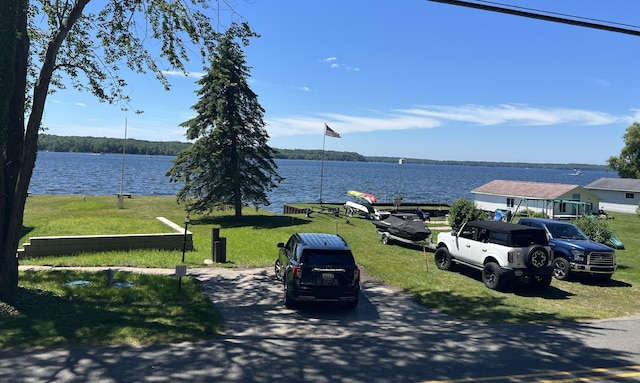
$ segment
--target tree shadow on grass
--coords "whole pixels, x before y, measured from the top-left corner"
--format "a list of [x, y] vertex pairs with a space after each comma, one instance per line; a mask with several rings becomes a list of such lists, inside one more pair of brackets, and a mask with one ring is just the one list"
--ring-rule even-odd
[[[164, 276], [115, 272], [114, 282], [126, 282], [120, 288], [118, 284], [108, 285], [106, 274], [71, 270], [25, 271], [21, 277], [29, 285], [38, 287], [21, 287], [5, 302], [0, 301], [0, 327], [5, 332], [0, 338], [0, 350], [40, 347], [57, 347], [133, 344], [146, 344], [172, 342], [195, 341], [208, 338], [221, 332], [223, 319], [208, 297], [202, 293], [200, 282], [192, 278], [186, 278], [178, 289], [178, 281]], [[75, 281], [86, 283], [74, 284]]]
[[190, 225], [217, 225], [223, 228], [248, 227], [252, 227], [260, 229], [264, 229], [284, 227], [307, 224], [312, 220], [291, 216], [257, 215], [245, 216], [238, 218], [234, 216], [230, 215], [228, 216], [204, 217], [190, 220]]
[[[489, 323], [544, 323], [571, 322], [589, 318], [565, 317], [552, 313], [543, 313], [525, 309], [515, 311], [510, 307], [504, 303], [505, 297], [493, 297], [489, 296], [475, 297], [464, 296], [450, 292], [429, 292], [411, 291], [418, 302], [426, 306], [455, 317], [465, 319], [474, 320], [478, 320]], [[550, 299], [562, 299], [561, 296], [566, 295], [561, 289], [550, 288], [548, 292], [540, 294], [546, 297], [556, 297]]]

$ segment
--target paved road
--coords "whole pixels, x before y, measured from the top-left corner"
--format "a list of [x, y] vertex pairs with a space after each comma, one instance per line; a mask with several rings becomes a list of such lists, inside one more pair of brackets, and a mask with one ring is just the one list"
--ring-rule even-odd
[[349, 311], [332, 308], [289, 310], [281, 304], [281, 286], [274, 280], [270, 269], [191, 269], [190, 273], [202, 281], [206, 291], [225, 317], [226, 325], [224, 336], [209, 341], [159, 346], [86, 348], [45, 351], [0, 353], [0, 382], [268, 382], [277, 381], [300, 382], [404, 382], [445, 381], [462, 379], [497, 382], [534, 382], [612, 381], [619, 382], [640, 381], [640, 317], [567, 325], [489, 325], [472, 321], [461, 321], [418, 305], [406, 294], [377, 280], [366, 278], [363, 284], [363, 295], [357, 310]]

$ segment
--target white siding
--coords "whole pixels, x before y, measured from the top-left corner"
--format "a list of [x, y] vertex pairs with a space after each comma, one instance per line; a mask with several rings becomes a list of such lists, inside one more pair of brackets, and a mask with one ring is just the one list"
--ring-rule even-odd
[[[516, 212], [516, 208], [520, 212], [527, 210], [535, 212], [542, 212], [546, 214], [550, 217], [555, 216], [570, 216], [584, 213], [584, 208], [567, 203], [565, 206], [567, 211], [560, 211], [560, 204], [553, 204], [551, 200], [536, 199], [530, 198], [522, 200], [518, 197], [512, 197], [501, 195], [495, 195], [474, 193], [474, 203], [476, 207], [482, 210], [493, 212], [499, 209], [507, 209]], [[598, 211], [599, 207], [599, 203], [597, 195], [582, 189], [583, 193], [568, 193], [560, 198], [568, 201], [574, 199], [575, 194], [579, 194], [580, 202], [584, 202], [592, 205], [592, 211]], [[514, 206], [507, 206], [507, 198], [514, 198]], [[610, 209], [612, 212], [617, 210]]]
[[[495, 195], [479, 194], [474, 194], [474, 202], [476, 207], [482, 210], [494, 212], [498, 209], [507, 210], [514, 212], [518, 209], [518, 211], [531, 210], [537, 212], [546, 212], [547, 214], [551, 214], [551, 210], [546, 208], [546, 203], [541, 200], [530, 200], [532, 199], [524, 200], [520, 205], [521, 199], [519, 198]], [[514, 198], [514, 207], [507, 206], [507, 198]]]
[[634, 198], [626, 198], [627, 192], [602, 190], [597, 190], [593, 189], [592, 192], [601, 198], [600, 208], [606, 211], [629, 213], [635, 213], [637, 207], [640, 202], [640, 193], [634, 192]]

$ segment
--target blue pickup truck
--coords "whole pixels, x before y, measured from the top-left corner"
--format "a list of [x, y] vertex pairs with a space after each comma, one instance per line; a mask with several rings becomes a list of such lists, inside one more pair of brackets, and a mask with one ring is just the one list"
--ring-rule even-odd
[[549, 240], [549, 244], [554, 254], [554, 269], [553, 274], [557, 280], [569, 280], [574, 275], [588, 275], [603, 281], [608, 281], [617, 269], [615, 254], [613, 249], [603, 244], [593, 241], [576, 226], [571, 223], [549, 219], [537, 218], [520, 218], [518, 222], [520, 224], [544, 229], [547, 233]]

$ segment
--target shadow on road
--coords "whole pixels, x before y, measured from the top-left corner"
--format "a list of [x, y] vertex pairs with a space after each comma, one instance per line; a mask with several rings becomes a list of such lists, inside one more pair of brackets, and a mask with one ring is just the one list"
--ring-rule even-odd
[[[599, 340], [605, 337], [631, 337], [623, 328], [609, 322], [546, 326], [528, 325], [494, 325], [473, 321], [462, 321], [416, 304], [410, 295], [374, 279], [364, 281], [360, 305], [354, 310], [347, 310], [328, 305], [291, 310], [283, 307], [281, 286], [267, 269], [233, 269], [213, 274], [209, 271], [195, 272], [207, 293], [220, 310], [226, 322], [223, 336], [205, 342], [143, 347], [125, 347], [0, 353], [0, 381], [38, 381], [61, 382], [91, 381], [216, 382], [246, 381], [251, 382], [293, 381], [336, 382], [414, 382], [583, 370], [599, 367], [615, 367], [638, 363], [637, 350], [624, 350], [624, 346], [609, 347]], [[562, 378], [571, 378], [571, 372]]]

